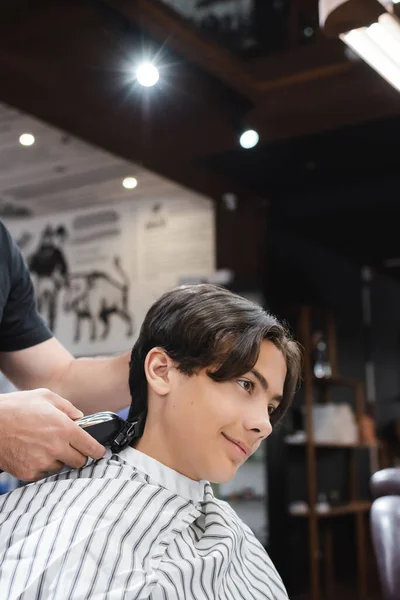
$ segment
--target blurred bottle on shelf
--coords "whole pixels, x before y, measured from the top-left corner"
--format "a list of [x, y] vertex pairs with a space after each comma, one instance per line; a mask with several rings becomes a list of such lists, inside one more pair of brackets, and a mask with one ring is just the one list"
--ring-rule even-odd
[[312, 355], [313, 368], [313, 372], [315, 377], [320, 379], [324, 378], [328, 378], [332, 376], [332, 371], [329, 359], [327, 344], [323, 332], [320, 330], [315, 331], [312, 337], [313, 348], [314, 348]]

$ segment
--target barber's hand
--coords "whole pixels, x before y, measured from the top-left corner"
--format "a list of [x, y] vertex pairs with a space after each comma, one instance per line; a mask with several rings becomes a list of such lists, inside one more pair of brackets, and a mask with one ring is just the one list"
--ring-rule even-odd
[[38, 389], [31, 391], [22, 391], [0, 395], [0, 468], [23, 481], [33, 481], [58, 472], [66, 465], [75, 468], [83, 466], [89, 458], [100, 459], [105, 453], [105, 448], [73, 421], [82, 417], [82, 412], [76, 409], [70, 402], [46, 389]]

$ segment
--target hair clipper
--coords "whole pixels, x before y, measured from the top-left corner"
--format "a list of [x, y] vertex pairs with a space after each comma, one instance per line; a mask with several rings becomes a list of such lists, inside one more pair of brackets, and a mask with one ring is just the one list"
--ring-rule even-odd
[[75, 422], [101, 444], [105, 446], [109, 446], [113, 452], [117, 453], [130, 444], [134, 438], [139, 437], [142, 432], [143, 417], [141, 416], [136, 420], [132, 422], [124, 420], [115, 413], [106, 411], [88, 415], [76, 421]]
[[[126, 421], [114, 413], [105, 411], [85, 416], [75, 422], [101, 444], [110, 447], [113, 453], [117, 453], [129, 445], [134, 438], [138, 437], [142, 434], [145, 417], [141, 414], [134, 422]], [[0, 473], [5, 472], [0, 468]]]

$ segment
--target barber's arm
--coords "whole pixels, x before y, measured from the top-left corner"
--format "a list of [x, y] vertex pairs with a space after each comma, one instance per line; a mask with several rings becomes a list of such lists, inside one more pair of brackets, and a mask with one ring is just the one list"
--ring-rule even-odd
[[75, 359], [55, 338], [37, 313], [32, 283], [26, 265], [16, 244], [4, 226], [0, 221], [0, 370], [22, 391], [8, 394], [0, 394], [0, 468], [21, 479], [32, 480], [45, 476], [49, 472], [59, 471], [65, 464], [74, 467], [79, 467], [86, 463], [87, 457], [100, 458], [104, 453], [104, 448], [73, 422], [83, 415], [73, 406], [77, 404], [83, 413], [90, 413], [106, 409], [115, 411], [130, 404], [128, 388], [128, 355], [107, 359]]
[[106, 410], [117, 412], [131, 404], [128, 383], [130, 353], [127, 352], [117, 356], [105, 358], [83, 358], [75, 359], [61, 344], [57, 339], [54, 337], [42, 343], [16, 352], [0, 353], [0, 368], [18, 389], [47, 388], [68, 400], [85, 414]]
[[48, 388], [71, 402], [86, 414], [103, 410], [118, 410], [130, 405], [130, 397], [128, 387], [128, 372], [129, 354], [106, 359], [75, 359], [52, 334], [38, 314], [36, 309], [34, 291], [28, 270], [19, 249], [4, 225], [0, 221], [0, 276], [0, 282], [5, 300], [4, 306], [0, 303], [0, 370], [20, 389]]

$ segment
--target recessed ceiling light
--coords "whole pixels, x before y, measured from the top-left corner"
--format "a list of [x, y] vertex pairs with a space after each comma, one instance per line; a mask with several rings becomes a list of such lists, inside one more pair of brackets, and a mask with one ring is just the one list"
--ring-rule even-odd
[[248, 149], [252, 148], [256, 146], [259, 140], [259, 134], [254, 130], [250, 129], [245, 131], [240, 135], [240, 144], [243, 148]]
[[129, 189], [134, 189], [137, 185], [138, 183], [136, 178], [132, 177], [127, 177], [123, 180], [122, 184], [124, 188]]
[[157, 68], [150, 62], [143, 62], [137, 67], [136, 72], [136, 77], [140, 85], [147, 87], [151, 87], [155, 85], [159, 80], [159, 72]]
[[27, 133], [25, 133], [21, 135], [19, 139], [20, 144], [24, 146], [29, 146], [33, 145], [35, 141], [35, 137], [31, 134]]

